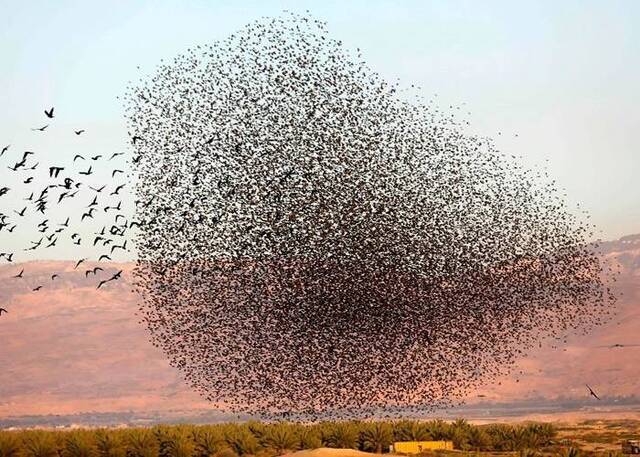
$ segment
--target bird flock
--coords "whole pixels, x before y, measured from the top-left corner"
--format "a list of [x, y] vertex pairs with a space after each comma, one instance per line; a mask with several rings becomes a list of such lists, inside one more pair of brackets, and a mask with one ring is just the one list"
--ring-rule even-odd
[[[130, 229], [135, 228], [137, 224], [122, 205], [121, 192], [129, 183], [121, 162], [124, 153], [117, 152], [105, 157], [101, 155], [75, 154], [73, 158], [55, 157], [55, 163], [46, 163], [52, 154], [48, 152], [25, 151], [9, 144], [0, 149], [0, 164], [2, 176], [8, 176], [0, 184], [0, 234], [1, 238], [0, 261], [6, 264], [19, 263], [24, 253], [34, 257], [45, 257], [51, 248], [63, 248], [67, 254], [89, 247], [96, 253], [96, 262], [108, 262], [131, 250], [127, 245]], [[79, 274], [89, 281], [94, 281], [97, 289], [121, 278], [122, 270], [112, 274], [113, 267], [94, 265], [85, 270], [79, 268], [86, 262], [91, 262], [90, 258], [80, 258], [73, 263], [73, 271], [54, 273], [49, 280], [56, 281], [68, 274]], [[46, 291], [49, 284], [29, 282], [29, 266], [22, 264], [7, 280], [13, 281], [13, 286], [32, 292]], [[41, 127], [31, 128], [33, 135], [48, 135], [55, 121], [55, 108], [43, 110], [48, 123]], [[94, 167], [108, 170], [108, 182], [103, 182], [94, 172]], [[70, 131], [70, 135], [81, 136], [85, 129]], [[27, 236], [34, 236], [25, 245], [23, 239]], [[9, 310], [0, 307], [0, 315]]]
[[516, 359], [548, 339], [563, 340], [569, 333], [587, 332], [611, 318], [616, 300], [608, 285], [615, 273], [598, 257], [591, 224], [568, 209], [560, 189], [543, 171], [529, 169], [497, 150], [490, 139], [467, 134], [458, 106], [446, 110], [395, 82], [389, 82], [366, 66], [358, 49], [351, 52], [329, 34], [325, 23], [307, 15], [288, 14], [257, 20], [222, 41], [193, 48], [169, 62], [162, 62], [155, 73], [127, 87], [125, 114], [134, 152], [132, 163], [139, 227], [134, 239], [138, 255], [132, 279], [141, 297], [140, 309], [154, 345], [159, 346], [192, 387], [215, 404], [230, 410], [271, 415], [360, 417], [375, 411], [428, 411], [458, 402], [468, 391], [510, 371]]

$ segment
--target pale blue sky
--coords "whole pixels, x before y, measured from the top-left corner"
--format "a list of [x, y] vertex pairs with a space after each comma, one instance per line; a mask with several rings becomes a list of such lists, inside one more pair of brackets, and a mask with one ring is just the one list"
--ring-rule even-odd
[[[640, 1], [620, 1], [384, 1], [30, 1], [0, 1], [0, 146], [11, 143], [21, 150], [32, 148], [49, 157], [72, 157], [76, 147], [104, 153], [126, 149], [126, 136], [119, 100], [127, 82], [151, 73], [161, 58], [171, 58], [191, 46], [220, 40], [256, 17], [278, 15], [282, 10], [305, 11], [327, 21], [330, 32], [352, 48], [359, 47], [370, 66], [387, 78], [420, 85], [425, 96], [437, 93], [441, 105], [465, 103], [471, 112], [472, 132], [497, 137], [497, 144], [504, 152], [522, 155], [527, 165], [546, 164], [551, 175], [566, 187], [570, 203], [582, 202], [606, 239], [640, 231], [640, 149], [637, 138], [640, 123]], [[41, 110], [56, 105], [56, 124], [47, 135], [36, 135], [28, 129], [46, 123]], [[88, 130], [83, 138], [73, 138], [67, 133], [74, 127]], [[3, 163], [0, 169], [0, 185], [12, 178]], [[52, 257], [67, 257], [62, 249], [49, 251]]]

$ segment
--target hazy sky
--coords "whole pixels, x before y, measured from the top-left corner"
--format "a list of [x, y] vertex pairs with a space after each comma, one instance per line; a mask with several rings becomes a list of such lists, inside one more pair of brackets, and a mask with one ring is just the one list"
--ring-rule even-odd
[[[456, 1], [125, 1], [120, 2], [86, 1], [0, 1], [0, 147], [12, 143], [12, 154], [35, 149], [45, 161], [57, 158], [68, 161], [78, 151], [108, 154], [128, 147], [119, 99], [128, 81], [152, 73], [161, 58], [169, 59], [193, 45], [218, 41], [259, 16], [280, 14], [284, 9], [310, 13], [328, 22], [329, 31], [351, 48], [359, 47], [371, 67], [387, 78], [420, 85], [425, 95], [437, 94], [442, 106], [465, 103], [471, 112], [472, 132], [496, 137], [497, 145], [505, 152], [521, 155], [527, 164], [547, 164], [550, 174], [566, 187], [570, 203], [581, 202], [607, 239], [640, 231], [640, 150], [636, 135], [640, 127], [640, 1]], [[55, 105], [56, 120], [45, 136], [28, 130], [48, 123], [41, 110]], [[0, 158], [0, 185], [12, 185], [13, 174], [5, 166], [10, 159]], [[68, 257], [62, 248], [49, 250], [45, 257]], [[71, 129], [87, 129], [83, 137], [74, 137]]]

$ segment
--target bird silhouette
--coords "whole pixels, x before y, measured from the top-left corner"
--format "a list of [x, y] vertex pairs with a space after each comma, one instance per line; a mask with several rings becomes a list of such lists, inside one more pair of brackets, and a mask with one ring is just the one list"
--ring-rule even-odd
[[85, 271], [85, 277], [88, 277], [89, 273], [90, 274], [96, 275], [98, 271], [103, 271], [103, 269], [99, 267], [96, 267], [90, 270]]
[[591, 396], [592, 396], [598, 400], [600, 400], [600, 398], [598, 396], [592, 389], [589, 385], [586, 385], [586, 386], [588, 389]]

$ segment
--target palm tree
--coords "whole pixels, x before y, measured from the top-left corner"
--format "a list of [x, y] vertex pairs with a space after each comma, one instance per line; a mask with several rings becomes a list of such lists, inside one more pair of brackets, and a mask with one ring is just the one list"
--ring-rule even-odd
[[357, 446], [358, 434], [353, 424], [346, 422], [339, 423], [336, 423], [330, 426], [325, 432], [323, 438], [323, 442], [327, 447], [338, 448], [350, 448], [355, 449]]
[[58, 457], [58, 449], [56, 443], [51, 434], [44, 432], [36, 431], [38, 432], [31, 432], [25, 435], [24, 440], [24, 451], [28, 457]]
[[395, 423], [393, 429], [393, 435], [394, 441], [425, 441], [430, 440], [433, 438], [427, 424], [421, 423], [414, 421], [403, 420]]
[[192, 457], [194, 450], [194, 444], [185, 434], [176, 431], [167, 436], [164, 442], [161, 443], [161, 451], [160, 453], [161, 457]]
[[301, 449], [313, 449], [320, 448], [322, 445], [321, 435], [316, 427], [306, 426], [300, 426], [297, 430], [296, 434], [298, 441], [298, 447]]
[[126, 453], [124, 443], [120, 434], [115, 432], [101, 429], [96, 432], [95, 437], [97, 453], [99, 457], [125, 457]]
[[252, 455], [256, 453], [259, 447], [258, 439], [253, 435], [247, 427], [239, 426], [235, 426], [227, 431], [225, 439], [230, 448], [239, 455]]
[[389, 424], [382, 422], [377, 422], [368, 425], [361, 433], [360, 439], [362, 451], [373, 451], [380, 454], [389, 447], [392, 441], [392, 430]]
[[152, 432], [147, 429], [137, 429], [131, 431], [128, 435], [126, 441], [126, 457], [157, 457], [159, 454], [159, 448], [158, 443]]
[[280, 454], [287, 450], [295, 450], [298, 446], [298, 439], [290, 425], [282, 424], [278, 424], [267, 428], [264, 432], [264, 441], [265, 445], [274, 450]]
[[452, 433], [452, 427], [448, 424], [442, 420], [434, 420], [421, 425], [425, 428], [426, 432], [430, 438], [426, 439], [441, 440], [450, 440]]
[[488, 450], [491, 444], [491, 438], [486, 431], [479, 427], [470, 427], [468, 434], [468, 444], [470, 448], [475, 450], [478, 452], [482, 450]]
[[9, 432], [0, 432], [0, 457], [17, 457], [21, 449], [19, 440], [15, 433]]
[[97, 450], [88, 434], [80, 432], [70, 434], [66, 437], [63, 454], [67, 457], [95, 457], [97, 453]]
[[218, 428], [213, 428], [210, 427], [202, 429], [195, 429], [192, 434], [195, 445], [194, 453], [195, 457], [211, 457], [223, 448], [224, 441], [224, 437]]

